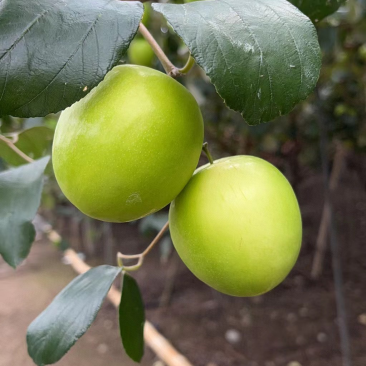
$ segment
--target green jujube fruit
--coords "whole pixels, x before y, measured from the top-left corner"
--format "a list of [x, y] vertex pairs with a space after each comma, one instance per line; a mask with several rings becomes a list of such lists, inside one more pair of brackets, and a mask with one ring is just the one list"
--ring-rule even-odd
[[155, 58], [155, 54], [148, 42], [144, 39], [134, 39], [131, 44], [128, 50], [128, 54], [129, 60], [132, 64], [150, 67], [152, 66], [154, 58]]
[[167, 205], [179, 194], [194, 173], [201, 151], [203, 139], [203, 122], [199, 106], [189, 91], [175, 80], [158, 71], [140, 66], [125, 65], [116, 67], [109, 72], [104, 80], [84, 98], [61, 113], [56, 129], [53, 147], [53, 166], [58, 183], [65, 196], [79, 209], [88, 216], [101, 220], [112, 222], [126, 222], [138, 219], [155, 212]]
[[179, 255], [188, 268], [201, 280], [218, 291], [231, 295], [241, 297], [257, 296], [270, 290], [283, 281], [293, 267], [299, 255], [302, 237], [302, 223], [298, 202], [290, 184], [278, 169], [264, 160], [249, 156], [238, 156], [219, 160], [198, 170], [184, 189], [171, 204], [169, 217], [172, 240]]

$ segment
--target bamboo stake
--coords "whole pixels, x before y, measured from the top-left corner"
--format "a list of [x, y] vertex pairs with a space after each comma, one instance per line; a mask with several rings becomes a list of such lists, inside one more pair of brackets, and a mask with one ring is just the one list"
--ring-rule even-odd
[[[330, 209], [329, 202], [325, 202], [322, 215], [321, 222], [316, 243], [316, 251], [314, 257], [311, 273], [311, 277], [316, 280], [321, 275], [323, 268], [323, 264], [329, 230], [329, 226], [331, 213]], [[341, 143], [338, 143], [336, 153], [334, 159], [334, 163], [332, 171], [329, 182], [329, 190], [332, 194], [335, 191], [338, 185], [344, 165], [344, 161], [346, 153]]]

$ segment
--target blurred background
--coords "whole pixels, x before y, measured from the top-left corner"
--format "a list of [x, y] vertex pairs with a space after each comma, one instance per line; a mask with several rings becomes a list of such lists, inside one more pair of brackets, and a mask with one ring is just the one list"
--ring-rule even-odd
[[[240, 154], [256, 155], [273, 163], [288, 177], [296, 192], [301, 206], [304, 228], [303, 246], [298, 263], [284, 283], [266, 295], [249, 299], [233, 298], [218, 293], [196, 279], [178, 258], [168, 234], [147, 258], [141, 269], [134, 274], [141, 288], [147, 311], [147, 318], [184, 355], [196, 366], [366, 366], [366, 64], [366, 0], [349, 0], [346, 6], [317, 25], [323, 56], [323, 67], [318, 87], [311, 97], [296, 107], [291, 113], [272, 122], [255, 127], [247, 126], [241, 116], [226, 107], [198, 65], [182, 81], [194, 95], [201, 106], [205, 121], [205, 137], [214, 158]], [[115, 264], [117, 250], [127, 254], [140, 253], [166, 222], [168, 209], [131, 224], [109, 224], [90, 219], [73, 207], [61, 193], [49, 165], [40, 211], [35, 224], [41, 230], [46, 220], [61, 235], [62, 240], [54, 244], [40, 232], [28, 260], [15, 272], [0, 259], [0, 366], [24, 366], [33, 365], [26, 351], [25, 336], [27, 326], [76, 274], [63, 258], [61, 251], [70, 246], [91, 265], [102, 263]], [[120, 340], [116, 312], [112, 305], [106, 303], [89, 331], [58, 365], [63, 366], [133, 365], [124, 354]], [[17, 136], [16, 146], [34, 159], [49, 153], [58, 115], [51, 115], [45, 118], [22, 119], [9, 117], [0, 120], [0, 131], [9, 137]], [[160, 16], [148, 10], [143, 20], [175, 64], [183, 66], [188, 56], [188, 50]], [[135, 47], [122, 62], [141, 63], [163, 70], [149, 50], [136, 41]], [[0, 171], [24, 162], [0, 141]], [[165, 366], [150, 350], [146, 349], [143, 365]], [[207, 163], [203, 155], [200, 164]]]

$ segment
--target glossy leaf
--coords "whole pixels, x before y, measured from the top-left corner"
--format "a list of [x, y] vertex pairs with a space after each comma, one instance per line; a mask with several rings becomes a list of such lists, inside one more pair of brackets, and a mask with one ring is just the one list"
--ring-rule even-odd
[[[11, 137], [16, 139], [15, 145], [22, 151], [27, 155], [34, 159], [39, 159], [47, 153], [53, 138], [53, 132], [50, 128], [42, 126], [34, 127], [20, 132], [20, 133]], [[10, 165], [15, 166], [23, 165], [26, 162], [16, 153], [4, 142], [0, 140], [0, 157], [4, 160]]]
[[253, 125], [268, 121], [291, 111], [296, 104], [307, 97], [313, 90], [318, 79], [321, 65], [321, 55], [315, 27], [310, 20], [295, 7], [285, 0], [205, 0], [182, 5], [166, 4], [153, 4], [154, 9], [163, 14], [176, 32], [187, 45], [196, 61], [205, 71], [221, 96], [229, 107], [241, 113], [249, 124]]
[[127, 2], [115, 0], [70, 0], [66, 1], [32, 0], [1, 0], [0, 8], [0, 115], [10, 115], [22, 117], [44, 116], [49, 113], [59, 111], [69, 106], [83, 97], [104, 78], [105, 74], [119, 62], [137, 31], [144, 10], [140, 2]]
[[53, 301], [44, 312], [39, 315], [31, 324], [28, 329], [27, 336], [28, 350], [29, 354], [37, 365], [47, 365], [55, 363], [62, 358], [91, 325], [95, 318], [113, 282], [122, 269], [115, 267], [104, 265], [92, 269], [73, 280]]
[[345, 0], [288, 0], [297, 7], [306, 15], [315, 22], [319, 21], [331, 14], [337, 11], [341, 5], [345, 3]]
[[31, 221], [35, 216], [40, 203], [41, 194], [43, 183], [43, 174], [50, 157], [46, 157], [32, 163], [10, 170], [0, 173], [0, 253], [6, 262], [14, 268], [22, 262], [28, 255], [35, 236], [35, 230]]
[[132, 359], [136, 362], [140, 362], [144, 352], [144, 341], [143, 332], [145, 320], [144, 305], [138, 285], [134, 279], [127, 274], [124, 274], [121, 301], [119, 309], [119, 316], [120, 332], [123, 345], [126, 352], [129, 356]]

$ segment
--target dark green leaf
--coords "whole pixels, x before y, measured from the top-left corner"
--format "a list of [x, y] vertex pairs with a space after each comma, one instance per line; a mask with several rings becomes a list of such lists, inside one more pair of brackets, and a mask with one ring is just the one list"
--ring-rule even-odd
[[[34, 127], [23, 131], [18, 134], [13, 136], [16, 140], [15, 145], [22, 151], [27, 155], [34, 159], [38, 159], [47, 153], [51, 143], [53, 136], [53, 132], [50, 128], [42, 126]], [[14, 166], [18, 166], [23, 164], [26, 162], [17, 154], [4, 142], [0, 140], [0, 157], [4, 160], [9, 164]]]
[[346, 0], [288, 0], [293, 4], [301, 10], [305, 14], [316, 23], [331, 14], [337, 11], [342, 4], [344, 4]]
[[6, 262], [14, 268], [24, 260], [28, 255], [35, 236], [34, 226], [31, 222], [35, 215], [39, 206], [43, 182], [43, 173], [50, 157], [46, 157], [39, 160], [12, 170], [10, 170], [0, 173], [0, 253]]
[[29, 354], [37, 365], [47, 365], [55, 363], [62, 358], [91, 325], [95, 318], [113, 282], [122, 269], [115, 267], [104, 265], [92, 269], [76, 278], [63, 290], [56, 297], [46, 310], [37, 317], [31, 324], [28, 329], [27, 336], [28, 350]]
[[154, 9], [163, 14], [174, 29], [187, 45], [196, 61], [205, 71], [228, 106], [233, 109], [242, 113], [247, 122], [252, 125], [271, 120], [278, 116], [290, 112], [296, 104], [307, 97], [313, 90], [319, 77], [321, 62], [321, 54], [315, 28], [311, 21], [296, 8], [285, 0], [206, 0], [183, 5], [165, 4], [153, 4]]
[[136, 362], [140, 362], [144, 352], [144, 341], [143, 332], [145, 320], [144, 305], [138, 285], [134, 279], [127, 274], [124, 274], [123, 281], [122, 295], [119, 310], [119, 314], [120, 332], [124, 348], [129, 357]]
[[129, 2], [114, 0], [70, 0], [66, 1], [32, 0], [1, 0], [0, 8], [0, 115], [12, 115], [22, 117], [41, 116], [64, 109], [83, 97], [103, 79], [105, 74], [119, 62], [137, 31], [143, 12], [142, 4], [138, 2]]

